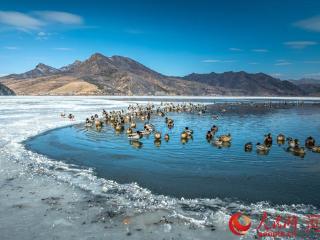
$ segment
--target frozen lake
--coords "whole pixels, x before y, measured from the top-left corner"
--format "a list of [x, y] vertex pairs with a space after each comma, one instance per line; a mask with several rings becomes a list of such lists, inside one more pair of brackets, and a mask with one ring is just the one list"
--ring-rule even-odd
[[[289, 213], [297, 215], [302, 219], [308, 214], [319, 213], [317, 207], [301, 203], [301, 199], [297, 198], [296, 204], [274, 204], [267, 201], [254, 201], [250, 203], [219, 198], [197, 198], [189, 199], [157, 194], [136, 183], [119, 183], [98, 174], [89, 166], [84, 166], [80, 168], [77, 164], [64, 161], [58, 161], [46, 156], [27, 150], [22, 142], [29, 138], [55, 128], [80, 123], [88, 116], [105, 108], [106, 110], [123, 108], [140, 99], [117, 99], [104, 97], [0, 97], [0, 187], [0, 234], [5, 239], [99, 239], [103, 238], [118, 239], [219, 239], [239, 239], [231, 234], [228, 229], [228, 222], [230, 215], [236, 211], [242, 211], [251, 216], [253, 221], [253, 226], [257, 226], [261, 213], [265, 211], [270, 214]], [[64, 111], [73, 113], [76, 117], [76, 122], [71, 122], [58, 116]], [[309, 152], [304, 159], [293, 157], [291, 161], [309, 161], [315, 164], [312, 159], [307, 159]], [[255, 233], [253, 229], [245, 238], [251, 239]], [[299, 115], [303, 122], [304, 115]]]

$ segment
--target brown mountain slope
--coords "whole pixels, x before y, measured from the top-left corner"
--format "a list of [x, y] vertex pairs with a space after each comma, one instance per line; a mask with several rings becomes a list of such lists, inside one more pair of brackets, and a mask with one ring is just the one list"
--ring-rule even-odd
[[102, 94], [98, 87], [94, 85], [80, 79], [69, 76], [53, 75], [55, 76], [49, 76], [33, 78], [17, 79], [10, 78], [2, 80], [2, 83], [12, 89], [18, 95], [95, 95]]

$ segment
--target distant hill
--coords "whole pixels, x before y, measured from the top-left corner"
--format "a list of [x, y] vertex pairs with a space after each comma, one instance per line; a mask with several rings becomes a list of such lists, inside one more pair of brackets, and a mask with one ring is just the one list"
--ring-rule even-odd
[[107, 57], [99, 53], [95, 53], [84, 61], [77, 61], [59, 69], [51, 67], [41, 63], [36, 66], [33, 70], [20, 74], [13, 74], [0, 78], [0, 82], [12, 89], [19, 95], [183, 95], [206, 96], [214, 96], [218, 95], [233, 96], [300, 96], [308, 94], [301, 87], [288, 81], [283, 81], [262, 73], [253, 74], [244, 72], [233, 72], [201, 74], [194, 73], [183, 77], [172, 77], [166, 76], [155, 71], [130, 58], [119, 56]]
[[4, 85], [0, 83], [0, 96], [9, 95], [15, 95], [15, 93], [10, 89]]
[[243, 71], [237, 72], [227, 72], [219, 74], [215, 73], [203, 74], [197, 74], [195, 73], [185, 76], [184, 79], [198, 82], [207, 84], [211, 86], [224, 88], [237, 95], [264, 96], [284, 96], [291, 95], [295, 96], [304, 95], [305, 92], [295, 85], [288, 81], [282, 81], [263, 73], [250, 74]]
[[320, 96], [320, 80], [318, 79], [307, 78], [303, 78], [299, 80], [291, 80], [290, 82], [296, 85], [304, 91], [307, 95], [312, 96]]

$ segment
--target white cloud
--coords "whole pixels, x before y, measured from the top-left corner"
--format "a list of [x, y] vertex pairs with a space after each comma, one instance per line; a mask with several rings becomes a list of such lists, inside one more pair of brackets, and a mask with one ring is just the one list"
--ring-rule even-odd
[[291, 65], [292, 63], [284, 59], [279, 59], [279, 61], [278, 59], [274, 65], [277, 66], [282, 66]]
[[229, 48], [230, 51], [243, 51], [243, 49], [237, 48]]
[[75, 25], [79, 25], [83, 24], [84, 21], [82, 17], [78, 15], [66, 12], [54, 11], [38, 11], [34, 13], [39, 16], [41, 18], [48, 22], [53, 22], [57, 23]]
[[252, 49], [253, 52], [263, 53], [268, 52], [270, 51], [267, 49]]
[[5, 46], [4, 48], [8, 50], [18, 50], [19, 48], [15, 46]]
[[278, 62], [280, 63], [275, 63], [275, 66], [283, 66], [289, 65], [293, 64], [290, 62]]
[[202, 62], [207, 63], [217, 63], [221, 61], [222, 60], [210, 59], [204, 59], [206, 60], [202, 60]]
[[8, 11], [0, 11], [0, 23], [7, 27], [16, 29], [24, 31], [29, 31], [42, 30], [45, 26], [57, 24], [61, 24], [75, 26], [82, 26], [84, 20], [81, 16], [74, 14], [66, 12], [54, 11], [40, 11], [32, 12], [28, 14], [20, 12]]
[[311, 31], [320, 32], [320, 16], [315, 16], [313, 17], [299, 21], [295, 23], [294, 24], [294, 25], [303, 29]]
[[236, 61], [234, 60], [225, 60], [211, 59], [206, 59], [201, 61], [204, 63], [231, 63]]
[[10, 74], [7, 73], [0, 73], [0, 77], [6, 76]]
[[12, 27], [22, 30], [33, 30], [38, 29], [45, 24], [40, 20], [26, 14], [18, 12], [8, 11], [0, 11], [0, 23]]
[[53, 48], [54, 50], [61, 51], [69, 51], [74, 50], [72, 48], [62, 47], [56, 47], [58, 48]]
[[287, 41], [289, 42], [284, 42], [284, 44], [291, 48], [297, 49], [301, 49], [305, 48], [309, 46], [317, 45], [317, 42], [313, 41]]
[[254, 65], [258, 65], [260, 63], [256, 62], [250, 62], [247, 64]]

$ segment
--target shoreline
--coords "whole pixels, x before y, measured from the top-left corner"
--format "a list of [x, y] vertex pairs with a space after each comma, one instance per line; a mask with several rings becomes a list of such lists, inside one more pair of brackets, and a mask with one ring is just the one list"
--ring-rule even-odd
[[111, 99], [111, 100], [116, 99], [185, 99], [189, 100], [196, 99], [194, 100], [200, 99], [200, 100], [204, 99], [213, 100], [226, 100], [230, 99], [239, 100], [295, 100], [316, 101], [320, 101], [320, 97], [293, 96], [167, 96], [169, 95], [161, 96], [152, 96], [148, 95], [142, 96], [126, 96], [104, 95], [20, 95], [4, 96], [3, 94], [0, 98], [26, 98], [24, 97], [31, 98], [81, 98], [86, 97], [90, 98]]

